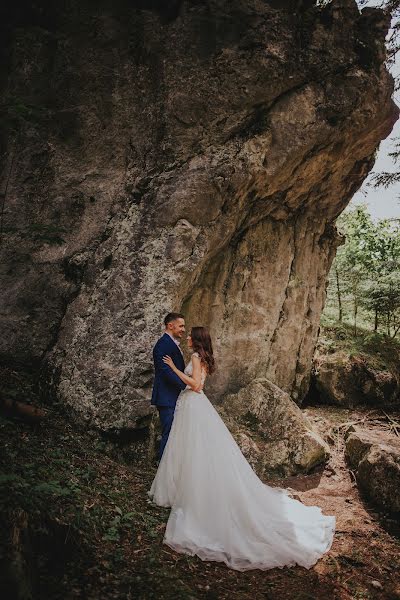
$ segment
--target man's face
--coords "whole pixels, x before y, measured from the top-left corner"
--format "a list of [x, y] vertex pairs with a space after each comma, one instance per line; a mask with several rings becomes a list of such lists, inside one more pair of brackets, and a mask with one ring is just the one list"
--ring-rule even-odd
[[178, 339], [181, 339], [185, 332], [185, 321], [183, 318], [179, 318], [174, 321], [168, 323], [167, 328], [168, 332], [174, 337]]

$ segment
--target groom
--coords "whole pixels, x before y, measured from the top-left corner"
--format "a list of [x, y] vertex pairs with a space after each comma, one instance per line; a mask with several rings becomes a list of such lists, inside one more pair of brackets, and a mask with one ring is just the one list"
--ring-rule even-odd
[[172, 370], [162, 359], [164, 355], [169, 355], [178, 369], [184, 371], [185, 366], [182, 352], [180, 348], [180, 341], [185, 332], [185, 323], [184, 316], [179, 313], [168, 313], [164, 319], [165, 331], [163, 335], [157, 342], [153, 350], [153, 356], [155, 371], [155, 376], [152, 394], [151, 404], [156, 406], [158, 410], [162, 428], [162, 435], [158, 457], [160, 461], [169, 436], [174, 416], [175, 407], [177, 399], [181, 390], [185, 389], [186, 385]]

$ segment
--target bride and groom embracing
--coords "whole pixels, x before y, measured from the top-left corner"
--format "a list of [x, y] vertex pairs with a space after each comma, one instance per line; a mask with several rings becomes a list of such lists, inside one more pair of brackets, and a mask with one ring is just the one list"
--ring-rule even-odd
[[252, 469], [216, 410], [202, 390], [206, 379], [215, 369], [211, 338], [205, 327], [193, 327], [188, 337], [188, 345], [193, 354], [186, 368], [179, 344], [185, 332], [184, 315], [170, 312], [164, 319], [165, 332], [155, 345], [153, 352], [155, 375], [152, 402], [158, 409], [162, 428], [158, 469], [148, 494], [157, 505], [171, 508], [163, 541], [175, 551], [198, 556], [204, 560], [220, 561], [238, 571], [300, 565], [309, 569], [332, 546], [336, 517], [323, 515], [319, 507], [305, 505], [291, 497], [286, 489], [265, 485]]

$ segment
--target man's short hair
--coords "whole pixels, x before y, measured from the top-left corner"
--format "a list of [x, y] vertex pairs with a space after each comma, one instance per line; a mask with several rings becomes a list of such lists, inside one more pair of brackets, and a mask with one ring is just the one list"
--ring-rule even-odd
[[184, 319], [184, 315], [180, 313], [172, 312], [170, 313], [168, 313], [164, 319], [164, 324], [166, 328], [168, 324], [168, 323], [172, 322], [180, 318]]

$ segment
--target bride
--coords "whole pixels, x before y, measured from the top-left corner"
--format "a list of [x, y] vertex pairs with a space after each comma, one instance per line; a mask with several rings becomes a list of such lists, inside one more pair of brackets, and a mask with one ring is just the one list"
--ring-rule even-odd
[[202, 390], [207, 375], [211, 375], [215, 369], [211, 339], [205, 327], [193, 327], [188, 338], [188, 345], [193, 351], [192, 357], [184, 372], [180, 371], [168, 355], [163, 359], [187, 386], [178, 397], [171, 431], [155, 477], [148, 494], [157, 505], [171, 508], [163, 542], [176, 551], [198, 556], [204, 560], [222, 561], [231, 568], [241, 571], [299, 565], [309, 568], [331, 547], [335, 528], [335, 516], [324, 516], [319, 507], [305, 505], [289, 496], [286, 490], [265, 485], [255, 474], [217, 412]]

